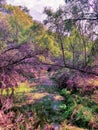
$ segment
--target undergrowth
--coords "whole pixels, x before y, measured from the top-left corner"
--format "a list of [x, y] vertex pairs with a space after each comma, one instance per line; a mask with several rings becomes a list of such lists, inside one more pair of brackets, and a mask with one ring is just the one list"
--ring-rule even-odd
[[[98, 119], [97, 121], [96, 116], [98, 113], [98, 104], [93, 101], [90, 99], [86, 97], [81, 97], [80, 95], [76, 94], [71, 94], [71, 92], [65, 89], [63, 89], [60, 94], [65, 97], [64, 103], [66, 106], [66, 107], [63, 112], [63, 115], [65, 119], [68, 119], [71, 124], [76, 125], [80, 127], [91, 129], [96, 125], [97, 128]], [[59, 110], [62, 111], [62, 110], [63, 109]]]
[[[73, 126], [73, 125], [82, 128], [90, 130], [94, 130], [98, 129], [97, 124], [98, 124], [98, 120], [96, 116], [98, 113], [98, 104], [93, 101], [87, 97], [83, 97], [77, 93], [72, 93], [66, 89], [59, 90], [57, 89], [48, 88], [48, 85], [46, 89], [45, 86], [41, 86], [37, 88], [30, 88], [30, 89], [26, 86], [22, 87], [24, 88], [19, 89], [15, 92], [14, 99], [14, 106], [9, 110], [7, 110], [5, 114], [7, 115], [10, 113], [8, 112], [13, 112], [13, 117], [12, 115], [11, 121], [13, 125], [11, 128], [12, 130], [16, 129], [23, 130], [27, 130], [28, 128], [32, 130], [36, 130], [35, 129], [39, 130], [43, 130], [45, 125], [47, 124], [51, 125], [52, 124], [57, 124], [61, 125], [61, 130], [63, 130], [62, 125], [63, 122], [66, 122], [67, 126], [69, 124]], [[52, 93], [54, 94], [56, 93], [64, 97], [65, 98], [61, 101], [53, 101], [51, 97], [50, 99], [49, 96], [46, 96], [41, 99], [29, 104], [30, 103], [26, 102], [28, 100], [27, 95], [27, 91], [33, 95], [34, 93], [38, 91], [39, 90], [40, 91], [41, 89], [41, 93], [46, 92]], [[21, 105], [16, 105], [19, 104]]]

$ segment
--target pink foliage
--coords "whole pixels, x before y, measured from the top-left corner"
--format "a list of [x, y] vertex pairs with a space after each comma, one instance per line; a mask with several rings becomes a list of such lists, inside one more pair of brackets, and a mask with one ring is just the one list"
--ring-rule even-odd
[[34, 46], [32, 42], [32, 44], [26, 43], [24, 43], [20, 45], [14, 44], [16, 43], [11, 44], [9, 43], [0, 53], [0, 87], [2, 90], [5, 89], [7, 90], [8, 87], [12, 88], [12, 94], [14, 90], [14, 87], [16, 87], [20, 84], [19, 83], [27, 80], [32, 77], [34, 77], [34, 72], [33, 74], [34, 70], [33, 72], [34, 66], [35, 66], [39, 64], [38, 58], [37, 56], [44, 53], [42, 50], [39, 50], [38, 52], [38, 47], [34, 49]]

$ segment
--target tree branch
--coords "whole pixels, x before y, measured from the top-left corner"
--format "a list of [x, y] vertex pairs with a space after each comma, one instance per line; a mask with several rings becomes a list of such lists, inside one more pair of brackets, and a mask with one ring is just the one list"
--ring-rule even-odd
[[67, 64], [63, 66], [61, 65], [48, 63], [41, 62], [42, 64], [47, 65], [55, 66], [61, 68], [68, 68], [69, 69], [78, 71], [82, 73], [93, 75], [98, 76], [98, 73], [90, 71], [87, 71], [83, 69], [76, 68], [72, 66], [68, 65]]

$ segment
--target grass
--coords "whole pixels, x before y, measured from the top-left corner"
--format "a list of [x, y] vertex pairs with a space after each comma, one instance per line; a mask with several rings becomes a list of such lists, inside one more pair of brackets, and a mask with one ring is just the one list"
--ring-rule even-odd
[[[19, 87], [17, 87], [14, 89], [14, 93], [15, 95], [21, 93], [26, 93], [31, 91], [32, 90], [27, 83], [21, 83]], [[4, 89], [2, 94], [5, 95], [7, 95], [7, 89]], [[12, 91], [12, 90], [9, 86], [8, 91], [10, 95]]]

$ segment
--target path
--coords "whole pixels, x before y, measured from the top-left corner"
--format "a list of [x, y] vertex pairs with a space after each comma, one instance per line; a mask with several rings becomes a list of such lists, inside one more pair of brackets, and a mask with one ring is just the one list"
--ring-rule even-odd
[[52, 86], [56, 84], [49, 78], [48, 74], [44, 75], [41, 75], [40, 78], [40, 83], [41, 85]]

